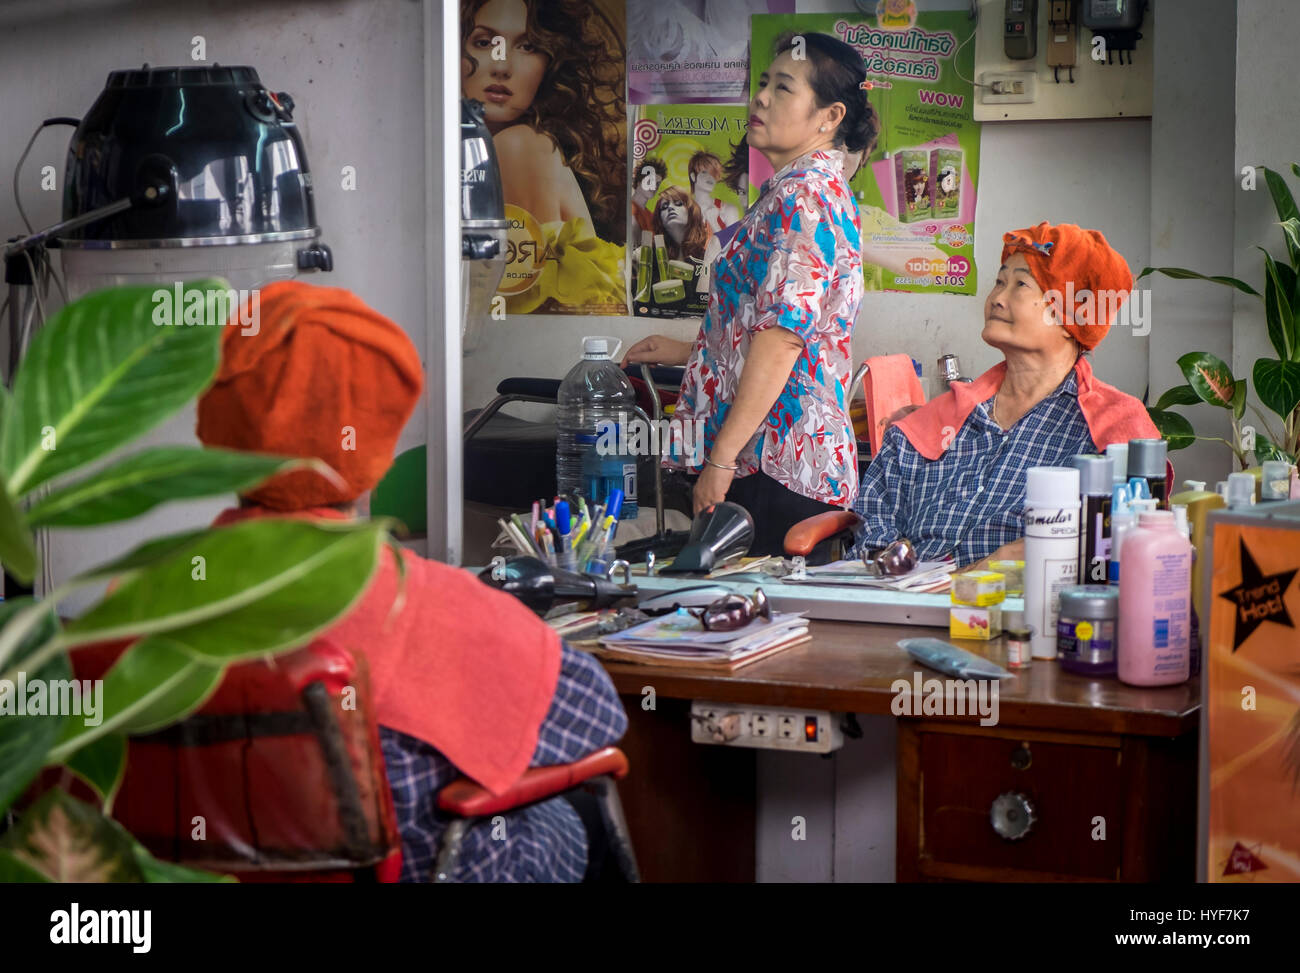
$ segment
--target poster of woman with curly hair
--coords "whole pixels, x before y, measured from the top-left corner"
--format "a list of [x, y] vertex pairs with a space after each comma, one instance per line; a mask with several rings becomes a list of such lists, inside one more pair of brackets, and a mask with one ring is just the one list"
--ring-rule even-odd
[[509, 231], [506, 270], [499, 289], [510, 313], [627, 314], [624, 267], [627, 214], [624, 4], [618, 0], [461, 0], [462, 96], [482, 102], [500, 165]]

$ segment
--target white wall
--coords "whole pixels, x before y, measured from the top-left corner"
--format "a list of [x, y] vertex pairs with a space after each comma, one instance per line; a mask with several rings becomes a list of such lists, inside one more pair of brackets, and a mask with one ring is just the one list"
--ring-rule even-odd
[[[1233, 178], [1246, 165], [1264, 165], [1285, 173], [1294, 195], [1300, 196], [1300, 182], [1290, 172], [1291, 162], [1300, 163], [1300, 116], [1295, 109], [1295, 53], [1300, 42], [1300, 20], [1296, 3], [1285, 0], [1239, 0], [1236, 75], [1236, 118]], [[1244, 191], [1235, 182], [1234, 275], [1263, 292], [1263, 258], [1255, 246], [1264, 245], [1276, 255], [1285, 254], [1273, 203], [1261, 178], [1255, 192]], [[1235, 376], [1249, 375], [1257, 357], [1277, 357], [1268, 339], [1262, 303], [1241, 294], [1236, 300], [1233, 321], [1232, 363]], [[1280, 428], [1280, 422], [1273, 416], [1273, 425]]]
[[[410, 0], [187, 0], [184, 4], [163, 0], [18, 0], [0, 5], [0, 127], [7, 135], [0, 143], [0, 230], [7, 238], [23, 228], [8, 187], [13, 168], [31, 132], [42, 119], [56, 115], [82, 116], [90, 109], [111, 69], [191, 64], [191, 38], [204, 36], [208, 63], [254, 66], [270, 90], [290, 92], [314, 179], [318, 223], [335, 256], [335, 272], [311, 276], [313, 282], [348, 288], [405, 328], [423, 354], [425, 347], [424, 85], [422, 5]], [[173, 504], [120, 528], [56, 533], [51, 554], [56, 578], [99, 562], [146, 537], [205, 522], [228, 502]], [[25, 166], [20, 187], [27, 213], [38, 228], [60, 218], [62, 175], [71, 128], [46, 129]], [[150, 437], [152, 441], [192, 441], [193, 410]], [[399, 450], [425, 441], [424, 405], [419, 406], [403, 434]], [[48, 162], [58, 170], [60, 192], [40, 192], [40, 168]], [[357, 168], [356, 191], [342, 191], [340, 172], [345, 164]]]

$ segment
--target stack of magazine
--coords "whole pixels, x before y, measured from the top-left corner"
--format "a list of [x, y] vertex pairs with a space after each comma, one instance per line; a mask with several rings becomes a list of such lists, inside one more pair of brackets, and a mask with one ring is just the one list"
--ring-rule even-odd
[[801, 613], [774, 612], [770, 620], [757, 618], [744, 627], [733, 631], [706, 631], [699, 620], [680, 608], [676, 613], [659, 617], [602, 639], [599, 654], [609, 660], [725, 671], [730, 671], [809, 640], [808, 621]]

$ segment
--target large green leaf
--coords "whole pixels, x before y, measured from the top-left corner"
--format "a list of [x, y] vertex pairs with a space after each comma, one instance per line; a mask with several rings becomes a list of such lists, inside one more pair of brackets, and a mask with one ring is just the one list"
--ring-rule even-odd
[[1297, 255], [1300, 251], [1300, 219], [1294, 218], [1284, 220], [1281, 224], [1291, 260], [1295, 263]]
[[[1299, 218], [1300, 214], [1287, 183], [1281, 174], [1267, 167], [1262, 167], [1264, 172], [1267, 185], [1280, 221], [1284, 223]], [[1288, 250], [1292, 263], [1296, 262], [1297, 252], [1292, 241], [1289, 237], [1287, 241]]]
[[134, 846], [135, 858], [144, 875], [145, 881], [158, 884], [171, 883], [236, 883], [237, 879], [233, 876], [199, 870], [154, 858], [147, 849], [135, 841]]
[[1257, 465], [1272, 460], [1278, 460], [1295, 464], [1296, 458], [1283, 450], [1269, 439], [1264, 433], [1256, 432], [1253, 452]]
[[1171, 451], [1189, 447], [1195, 440], [1195, 433], [1189, 421], [1182, 415], [1169, 411], [1153, 408], [1148, 408], [1148, 413], [1160, 433], [1161, 437], [1167, 440], [1167, 448]]
[[1256, 361], [1253, 372], [1253, 379], [1256, 396], [1269, 409], [1285, 419], [1295, 410], [1300, 401], [1300, 363], [1261, 358]]
[[[64, 715], [35, 715], [18, 713], [18, 686], [15, 682], [11, 687], [0, 687], [0, 814], [25, 790], [44, 764], [47, 752], [61, 736], [65, 719]], [[15, 656], [15, 667], [22, 671], [22, 660], [57, 633], [57, 621], [52, 610], [48, 610], [35, 628], [19, 643]], [[60, 654], [35, 672], [25, 672], [25, 678], [32, 680], [65, 680], [71, 678], [72, 672], [66, 655]], [[0, 631], [17, 612], [36, 603], [30, 598], [12, 598], [0, 604]]]
[[1181, 268], [1165, 267], [1146, 267], [1138, 276], [1138, 280], [1153, 273], [1159, 273], [1174, 279], [1189, 279], [1200, 280], [1217, 283], [1234, 288], [1245, 293], [1258, 297], [1259, 293], [1247, 283], [1236, 278], [1225, 276], [1209, 276], [1193, 271]]
[[136, 860], [131, 837], [118, 825], [90, 806], [56, 788], [47, 792], [22, 814], [16, 825], [0, 842], [19, 862], [53, 882], [142, 882], [145, 875]]
[[82, 481], [55, 491], [35, 504], [27, 514], [31, 526], [83, 527], [130, 519], [166, 502], [240, 492], [286, 470], [321, 465], [319, 461], [181, 446], [165, 446], [144, 451], [122, 459]]
[[[222, 327], [172, 325], [182, 317], [173, 312], [167, 325], [154, 324], [155, 294], [168, 289], [145, 285], [102, 289], [62, 308], [34, 337], [14, 382], [12, 403], [6, 411], [0, 445], [0, 468], [8, 477], [11, 491], [20, 498], [42, 483], [107, 454], [166, 420], [207, 385], [217, 368]], [[197, 291], [204, 296], [205, 314], [216, 318], [219, 294], [228, 293], [224, 281], [208, 280], [187, 284], [184, 294]]]
[[1233, 413], [1234, 419], [1239, 420], [1243, 417], [1245, 411], [1248, 388], [1248, 383], [1244, 379], [1236, 382], [1234, 394], [1231, 407]]
[[68, 624], [62, 637], [67, 646], [127, 637], [163, 634], [202, 661], [220, 663], [293, 648], [305, 643], [350, 609], [361, 596], [376, 568], [389, 521], [314, 521], [294, 519], [254, 519], [207, 532], [158, 562], [123, 575], [123, 583], [99, 604]]
[[1284, 360], [1292, 360], [1300, 349], [1300, 335], [1289, 296], [1295, 292], [1295, 272], [1289, 265], [1276, 263], [1266, 250], [1259, 248], [1264, 253], [1266, 265], [1265, 306], [1268, 336], [1279, 357]]
[[1165, 410], [1174, 405], [1192, 405], [1201, 403], [1201, 398], [1189, 384], [1171, 388], [1161, 395], [1153, 408], [1160, 410]]
[[1235, 380], [1232, 375], [1230, 367], [1219, 358], [1208, 352], [1191, 352], [1180, 357], [1177, 362], [1188, 382], [1203, 402], [1226, 408], [1231, 407], [1235, 391]]
[[[70, 756], [66, 762], [67, 767], [79, 776], [97, 793], [108, 813], [125, 773], [127, 746], [126, 736], [119, 734], [108, 734], [82, 747]], [[74, 727], [83, 725], [80, 721], [70, 720], [65, 726]]]
[[31, 533], [16, 500], [8, 489], [2, 474], [0, 474], [0, 561], [16, 579], [25, 584], [30, 584], [35, 572], [37, 557]]
[[42, 883], [47, 883], [51, 881], [48, 877], [15, 856], [13, 852], [6, 849], [0, 848], [0, 884], [10, 884], [21, 883], [25, 884]]
[[82, 721], [71, 721], [66, 725], [63, 737], [50, 753], [51, 761], [71, 760], [81, 747], [98, 747], [98, 741], [120, 734], [141, 734], [151, 732], [183, 719], [203, 704], [220, 683], [225, 667], [200, 661], [180, 646], [158, 635], [135, 643], [126, 650], [104, 677], [102, 724], [87, 727]]

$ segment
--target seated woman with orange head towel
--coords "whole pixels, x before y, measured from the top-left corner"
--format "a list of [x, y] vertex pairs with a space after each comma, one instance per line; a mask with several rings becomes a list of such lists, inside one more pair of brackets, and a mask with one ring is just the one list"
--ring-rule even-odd
[[[1131, 292], [1133, 279], [1127, 264], [1098, 231], [1046, 223], [1005, 234], [1000, 271], [985, 304], [982, 340], [1003, 353], [1004, 360], [970, 383], [960, 383], [891, 426], [864, 477], [855, 509], [863, 518], [856, 537], [858, 554], [907, 536], [923, 560], [951, 556], [961, 565], [984, 559], [1022, 538], [1026, 471], [1033, 466], [1063, 466], [1076, 454], [1098, 452], [1110, 444], [1160, 436], [1139, 400], [1095, 378], [1087, 354], [1108, 334], [1114, 313]], [[1087, 295], [1084, 305], [1069, 306]]]
[[[465, 571], [404, 551], [404, 598], [399, 604], [397, 559], [385, 551], [374, 579], [356, 607], [322, 637], [367, 657], [384, 758], [403, 843], [402, 881], [431, 881], [437, 844], [448, 822], [436, 810], [437, 791], [463, 773], [496, 794], [508, 789], [528, 767], [568, 763], [617, 741], [626, 729], [626, 715], [609, 678], [596, 660], [563, 644], [554, 631], [513, 598], [489, 587]], [[260, 292], [260, 329], [254, 334], [227, 327], [216, 381], [199, 401], [197, 436], [207, 445], [324, 460], [342, 476], [339, 484], [307, 470], [279, 475], [241, 498], [240, 508], [224, 511], [216, 525], [259, 516], [341, 519], [356, 515], [357, 501], [378, 483], [390, 466], [399, 434], [421, 396], [422, 372], [419, 354], [403, 330], [345, 290], [279, 281]], [[580, 881], [588, 853], [583, 821], [565, 799], [555, 797], [507, 815], [506, 840], [493, 840], [491, 822], [475, 825], [464, 837], [456, 881]]]

